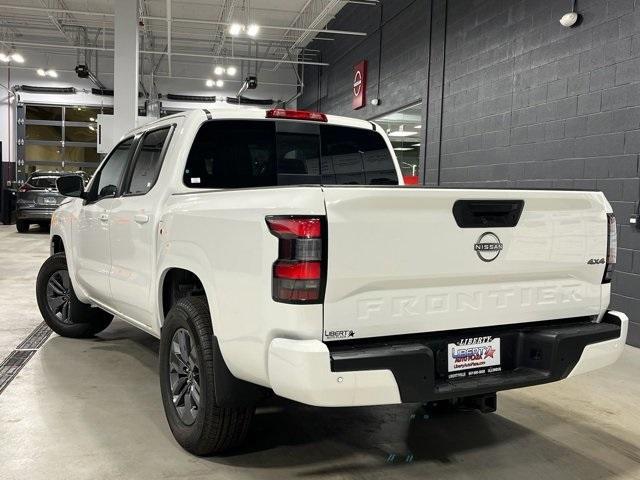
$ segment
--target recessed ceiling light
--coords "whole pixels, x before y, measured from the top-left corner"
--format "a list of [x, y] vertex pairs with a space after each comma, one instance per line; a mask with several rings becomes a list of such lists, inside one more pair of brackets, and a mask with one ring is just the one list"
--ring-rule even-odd
[[255, 24], [252, 24], [248, 25], [246, 32], [248, 36], [253, 37], [255, 37], [258, 33], [260, 29], [259, 25]]
[[223, 80], [219, 79], [215, 82], [215, 83], [217, 87], [223, 87], [224, 84]]
[[24, 63], [25, 59], [24, 58], [20, 53], [15, 52], [11, 54], [11, 60], [17, 63]]
[[40, 68], [39, 67], [36, 71], [39, 76], [46, 76], [46, 73], [44, 69]]
[[417, 129], [421, 129], [422, 127], [422, 125], [415, 125], [415, 127], [413, 128]]
[[214, 81], [211, 79], [207, 79], [205, 83], [207, 87], [213, 87], [214, 85]]
[[414, 135], [418, 134], [417, 133], [416, 131], [404, 130], [404, 125], [400, 125], [398, 129], [399, 130], [392, 131], [387, 134], [391, 137], [406, 137]]
[[409, 151], [414, 149], [410, 147], [409, 147], [394, 147], [394, 150], [397, 151]]
[[94, 131], [95, 131], [95, 127], [92, 125], [90, 125], [88, 126], [89, 130]]
[[10, 56], [3, 52], [0, 52], [0, 61], [7, 63], [11, 60]]
[[225, 70], [222, 66], [216, 66], [213, 71], [215, 75], [220, 75], [224, 74]]
[[232, 76], [236, 75], [237, 71], [237, 68], [234, 66], [229, 66], [226, 70], [226, 71], [228, 75]]
[[90, 117], [89, 119], [92, 123], [93, 121], [94, 123], [95, 119], [94, 117]]
[[49, 69], [46, 73], [47, 75], [53, 78], [57, 78], [58, 77], [58, 73], [54, 70], [53, 69]]
[[237, 23], [232, 23], [229, 27], [229, 33], [234, 36], [239, 35], [242, 31], [244, 29], [244, 25]]
[[415, 143], [410, 146], [414, 147], [419, 147], [422, 145], [419, 143]]

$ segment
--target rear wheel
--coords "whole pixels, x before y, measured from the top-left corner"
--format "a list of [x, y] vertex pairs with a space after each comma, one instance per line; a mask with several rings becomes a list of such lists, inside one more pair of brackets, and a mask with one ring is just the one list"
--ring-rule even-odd
[[64, 253], [58, 253], [46, 259], [39, 272], [36, 284], [36, 295], [39, 309], [47, 325], [58, 334], [62, 336], [76, 338], [84, 338], [93, 336], [108, 327], [114, 317], [102, 310], [80, 302], [76, 296], [70, 278]]
[[29, 231], [30, 225], [29, 223], [21, 220], [20, 220], [16, 222], [16, 228], [19, 233], [25, 233]]
[[174, 436], [180, 445], [188, 451], [196, 455], [208, 455], [225, 451], [239, 445], [245, 439], [254, 411], [254, 407], [221, 407], [217, 405], [214, 381], [214, 358], [212, 340], [213, 334], [208, 306], [205, 297], [193, 296], [180, 299], [169, 312], [162, 330], [160, 346], [160, 380], [163, 403], [168, 422]]

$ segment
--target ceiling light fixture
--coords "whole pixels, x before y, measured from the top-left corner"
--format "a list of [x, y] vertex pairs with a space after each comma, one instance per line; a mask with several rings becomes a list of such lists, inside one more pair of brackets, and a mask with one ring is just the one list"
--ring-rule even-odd
[[414, 149], [410, 147], [409, 147], [395, 147], [394, 150], [397, 151], [409, 151]]
[[215, 66], [213, 71], [215, 75], [221, 75], [225, 73], [225, 69], [221, 66]]
[[246, 30], [247, 35], [251, 37], [255, 37], [259, 32], [260, 28], [259, 25], [255, 24], [249, 24]]
[[205, 83], [207, 87], [213, 87], [214, 85], [214, 81], [211, 79], [207, 79]]
[[390, 137], [406, 137], [414, 135], [418, 134], [417, 133], [416, 131], [404, 130], [404, 125], [400, 125], [398, 130], [392, 131], [389, 134]]
[[243, 25], [239, 23], [232, 23], [229, 27], [229, 34], [233, 36], [236, 36], [240, 34], [244, 29], [244, 25]]
[[17, 63], [24, 63], [25, 59], [24, 58], [20, 53], [14, 52], [10, 55], [12, 61], [16, 62]]
[[223, 80], [219, 79], [215, 82], [215, 83], [217, 87], [223, 87], [224, 84]]
[[237, 68], [234, 66], [229, 66], [226, 70], [227, 74], [231, 76], [235, 76], [237, 72]]
[[3, 52], [0, 52], [0, 61], [7, 63], [11, 60], [10, 56]]
[[58, 74], [56, 70], [52, 69], [48, 69], [46, 70], [42, 68], [38, 68], [36, 71], [37, 75], [44, 77], [58, 78]]

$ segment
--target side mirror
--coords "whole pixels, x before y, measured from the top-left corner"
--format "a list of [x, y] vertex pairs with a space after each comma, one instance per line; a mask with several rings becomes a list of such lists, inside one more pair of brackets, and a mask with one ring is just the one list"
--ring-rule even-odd
[[84, 183], [82, 177], [78, 175], [65, 175], [60, 177], [56, 181], [56, 185], [59, 192], [61, 194], [64, 196], [71, 197], [84, 198]]
[[98, 195], [98, 198], [114, 197], [116, 195], [117, 191], [117, 186], [113, 185], [107, 185], [101, 189]]

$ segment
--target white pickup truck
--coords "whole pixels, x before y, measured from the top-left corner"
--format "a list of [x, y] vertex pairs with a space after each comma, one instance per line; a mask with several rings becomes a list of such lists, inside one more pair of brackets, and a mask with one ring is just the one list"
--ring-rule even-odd
[[58, 179], [59, 191], [70, 198], [54, 213], [51, 230], [51, 256], [43, 265], [37, 280], [37, 300], [44, 319], [57, 334], [72, 337], [90, 337], [107, 327], [114, 315], [159, 338], [162, 398], [170, 427], [177, 441], [189, 451], [202, 456], [237, 446], [245, 437], [255, 407], [269, 392], [314, 406], [360, 406], [409, 402], [461, 404], [492, 412], [497, 391], [552, 382], [616, 362], [626, 341], [628, 318], [609, 309], [611, 275], [616, 254], [616, 223], [603, 193], [583, 191], [406, 188], [387, 134], [373, 122], [301, 111], [236, 109], [192, 112], [170, 116], [130, 132], [107, 156], [85, 190], [81, 177], [67, 176]]

